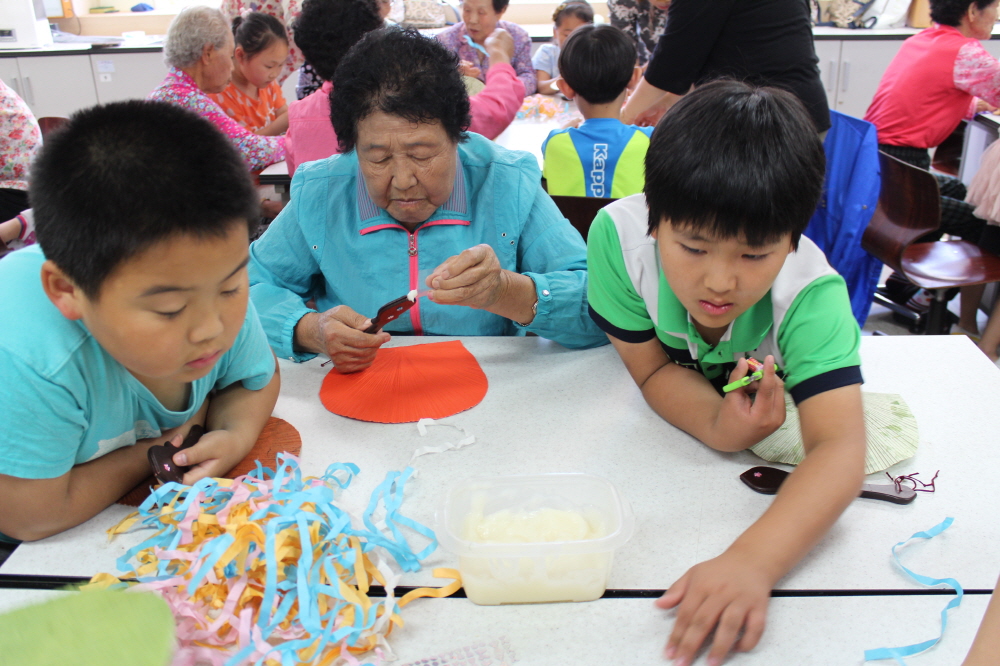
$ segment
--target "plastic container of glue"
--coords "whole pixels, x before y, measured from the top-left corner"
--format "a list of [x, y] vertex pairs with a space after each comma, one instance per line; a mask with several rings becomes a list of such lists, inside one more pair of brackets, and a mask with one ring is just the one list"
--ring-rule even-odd
[[610, 481], [580, 472], [471, 478], [451, 487], [437, 516], [437, 536], [443, 547], [457, 556], [466, 596], [478, 605], [578, 601], [589, 601], [599, 598], [607, 587], [615, 550], [627, 542], [634, 530], [634, 517], [630, 506]]

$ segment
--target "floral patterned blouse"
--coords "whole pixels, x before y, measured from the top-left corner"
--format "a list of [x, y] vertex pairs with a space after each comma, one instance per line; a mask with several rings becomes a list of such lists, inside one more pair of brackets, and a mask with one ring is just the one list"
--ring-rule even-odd
[[38, 123], [25, 102], [9, 87], [0, 80], [0, 188], [26, 191], [28, 187], [28, 173], [32, 159], [41, 145], [42, 139]]
[[[537, 82], [535, 70], [531, 58], [531, 39], [527, 32], [517, 24], [500, 20], [497, 26], [506, 30], [512, 36], [515, 47], [511, 64], [514, 68], [518, 77], [524, 84], [526, 96], [537, 92]], [[485, 83], [486, 74], [489, 68], [489, 60], [487, 56], [470, 45], [466, 39], [467, 33], [464, 22], [459, 22], [436, 35], [436, 39], [463, 60], [470, 62], [481, 70], [479, 79]]]
[[164, 82], [149, 95], [149, 99], [168, 102], [193, 111], [212, 122], [226, 135], [241, 154], [252, 171], [258, 171], [270, 165], [285, 159], [284, 136], [270, 137], [253, 134], [227, 115], [208, 95], [199, 89], [194, 79], [184, 72], [171, 67]]
[[656, 8], [647, 0], [607, 0], [611, 24], [625, 32], [636, 47], [640, 65], [645, 65], [651, 57], [657, 43], [664, 32], [667, 24], [667, 11]]

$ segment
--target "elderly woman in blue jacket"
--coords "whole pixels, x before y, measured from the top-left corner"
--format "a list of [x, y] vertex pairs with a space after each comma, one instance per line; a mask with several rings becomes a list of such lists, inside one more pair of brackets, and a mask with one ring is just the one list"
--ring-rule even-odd
[[[290, 203], [251, 249], [250, 292], [272, 346], [278, 356], [303, 361], [325, 352], [341, 373], [366, 369], [392, 332], [437, 335], [523, 335], [529, 331], [572, 348], [593, 347], [608, 341], [589, 317], [586, 298], [586, 244], [540, 187], [540, 173], [533, 155], [504, 149], [477, 134], [467, 133], [470, 106], [454, 55], [435, 41], [410, 31], [389, 28], [369, 33], [343, 60], [334, 78], [331, 119], [343, 154], [301, 165], [292, 182]], [[432, 290], [404, 315], [375, 335], [363, 332], [381, 305], [414, 289]]]

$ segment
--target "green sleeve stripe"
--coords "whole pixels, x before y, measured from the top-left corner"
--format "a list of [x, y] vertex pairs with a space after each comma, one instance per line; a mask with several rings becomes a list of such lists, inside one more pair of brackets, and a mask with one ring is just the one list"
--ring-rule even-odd
[[617, 230], [612, 217], [604, 210], [600, 210], [588, 233], [588, 299], [591, 307], [613, 326], [630, 331], [645, 331], [655, 328], [643, 300], [636, 291], [627, 271]]
[[829, 275], [820, 278], [807, 285], [796, 297], [786, 314], [777, 333], [777, 340], [785, 364], [786, 388], [791, 391], [799, 383], [825, 373], [850, 367], [860, 366], [860, 331], [852, 312], [846, 286], [842, 277], [838, 275]]
[[644, 187], [644, 159], [650, 142], [648, 136], [640, 131], [636, 131], [625, 147], [618, 159], [613, 178], [611, 193], [611, 198], [621, 198], [642, 192]]
[[550, 137], [545, 147], [543, 172], [547, 185], [547, 190], [550, 195], [569, 196], [587, 196], [583, 166], [568, 131]]

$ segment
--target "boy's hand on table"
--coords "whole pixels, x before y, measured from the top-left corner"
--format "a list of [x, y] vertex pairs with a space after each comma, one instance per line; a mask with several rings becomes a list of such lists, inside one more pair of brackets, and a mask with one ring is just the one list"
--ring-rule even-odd
[[[784, 422], [786, 412], [783, 381], [776, 376], [774, 357], [769, 355], [765, 358], [763, 377], [747, 386], [733, 390], [724, 397], [713, 425], [713, 436], [710, 445], [718, 450], [734, 451], [749, 448], [777, 430]], [[749, 369], [746, 359], [740, 359], [729, 379], [730, 383], [747, 376]]]
[[708, 666], [720, 665], [731, 650], [748, 651], [756, 646], [764, 630], [771, 589], [776, 581], [750, 558], [728, 551], [719, 556], [694, 566], [672, 585], [665, 594], [655, 602], [658, 607], [666, 609], [678, 607], [675, 623], [665, 649], [666, 658], [675, 660], [675, 666], [687, 666], [693, 662], [699, 649], [714, 628], [714, 638], [706, 660]]
[[[244, 442], [228, 430], [214, 430], [204, 434], [195, 446], [174, 454], [173, 459], [174, 463], [180, 466], [192, 466], [184, 476], [184, 485], [192, 485], [204, 477], [222, 477], [237, 465], [247, 454], [255, 442]], [[183, 439], [179, 436], [170, 441], [172, 445], [179, 446]]]

